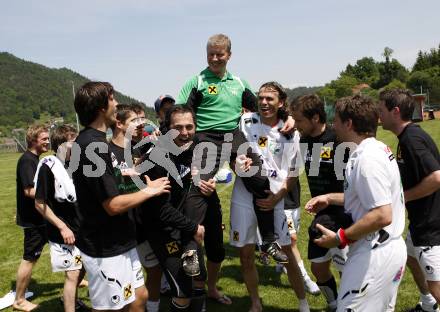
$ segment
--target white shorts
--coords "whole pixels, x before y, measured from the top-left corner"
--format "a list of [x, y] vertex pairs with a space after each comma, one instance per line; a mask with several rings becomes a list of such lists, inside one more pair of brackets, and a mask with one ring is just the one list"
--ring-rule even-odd
[[418, 261], [419, 265], [422, 270], [427, 281], [440, 281], [440, 246], [414, 246], [411, 237], [410, 233], [408, 231], [406, 238], [406, 244], [408, 256], [410, 256], [414, 258]]
[[345, 248], [341, 249], [337, 247], [332, 248], [328, 249], [327, 253], [324, 256], [312, 259], [310, 259], [310, 262], [317, 263], [321, 263], [326, 262], [331, 260], [333, 264], [338, 271], [342, 273], [344, 271], [344, 267], [347, 260], [347, 255], [349, 251], [349, 247], [347, 245]]
[[135, 289], [144, 285], [144, 281], [142, 269], [137, 253], [136, 248], [132, 249], [120, 255], [104, 258], [94, 258], [82, 253], [83, 263], [88, 275], [89, 287], [89, 295], [93, 309], [102, 310], [114, 310], [121, 309], [135, 300]]
[[284, 209], [285, 217], [286, 215], [288, 229], [290, 234], [295, 234], [299, 232], [300, 224], [300, 211], [299, 207], [294, 209]]
[[406, 262], [406, 251], [405, 244], [402, 238], [398, 238], [390, 241], [386, 244], [375, 249], [371, 249], [371, 243], [364, 240], [360, 240], [351, 246], [341, 279], [338, 295], [337, 312], [353, 311], [363, 311], [367, 312], [386, 311], [396, 294], [400, 283], [403, 276]]
[[147, 268], [151, 268], [156, 266], [160, 264], [150, 245], [148, 241], [149, 240], [147, 240], [142, 243], [136, 246], [137, 251], [139, 258], [140, 261], [143, 267]]
[[[231, 201], [230, 218], [230, 245], [237, 247], [242, 247], [249, 244], [256, 244], [259, 242], [257, 233], [258, 225], [252, 201], [253, 200], [237, 202]], [[274, 225], [275, 233], [278, 237], [277, 241], [282, 246], [286, 246], [291, 244], [291, 240], [287, 224], [287, 219], [284, 210], [284, 201], [282, 200], [275, 206], [274, 213]], [[235, 183], [243, 183], [240, 179], [236, 179]]]
[[82, 258], [79, 250], [76, 246], [72, 245], [60, 244], [49, 241], [50, 254], [51, 260], [52, 272], [61, 272], [78, 270], [82, 270]]

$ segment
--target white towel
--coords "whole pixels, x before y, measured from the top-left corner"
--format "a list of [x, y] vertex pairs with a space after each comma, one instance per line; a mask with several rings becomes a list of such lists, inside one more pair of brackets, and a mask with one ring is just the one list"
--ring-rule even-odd
[[37, 183], [39, 171], [43, 164], [47, 165], [51, 170], [54, 176], [55, 180], [55, 191], [54, 198], [59, 202], [66, 202], [64, 201], [72, 202], [76, 202], [76, 194], [75, 189], [72, 178], [69, 175], [62, 162], [55, 155], [51, 155], [45, 157], [40, 160], [37, 169], [34, 180], [35, 190], [37, 187]]

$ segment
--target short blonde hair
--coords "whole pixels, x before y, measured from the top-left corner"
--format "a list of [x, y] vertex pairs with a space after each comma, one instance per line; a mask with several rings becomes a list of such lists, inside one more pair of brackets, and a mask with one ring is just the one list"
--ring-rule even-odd
[[40, 124], [36, 124], [29, 127], [26, 132], [26, 138], [27, 146], [28, 148], [32, 147], [32, 143], [36, 142], [40, 134], [45, 132], [49, 132], [48, 128], [46, 125]]
[[209, 47], [218, 46], [225, 47], [228, 53], [231, 53], [231, 41], [228, 36], [227, 36], [223, 34], [215, 34], [209, 38], [207, 44], [207, 48]]

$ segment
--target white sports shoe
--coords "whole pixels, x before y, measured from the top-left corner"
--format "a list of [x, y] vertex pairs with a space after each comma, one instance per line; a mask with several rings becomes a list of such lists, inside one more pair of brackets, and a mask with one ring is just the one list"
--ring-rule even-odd
[[307, 275], [303, 277], [304, 279], [304, 285], [306, 292], [307, 292], [315, 296], [317, 296], [320, 294], [320, 290], [317, 284]]

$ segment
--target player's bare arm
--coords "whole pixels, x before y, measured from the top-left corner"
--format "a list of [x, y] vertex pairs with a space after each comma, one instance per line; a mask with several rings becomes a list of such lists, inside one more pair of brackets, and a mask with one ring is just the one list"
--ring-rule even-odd
[[24, 189], [24, 195], [27, 197], [34, 199], [35, 197], [35, 193], [36, 191], [34, 187], [29, 187]]
[[74, 234], [66, 224], [54, 214], [52, 209], [47, 205], [45, 201], [40, 199], [35, 199], [35, 207], [40, 214], [53, 225], [58, 228], [63, 239], [65, 244], [72, 245], [75, 243], [75, 238]]
[[200, 244], [202, 244], [204, 238], [205, 230], [204, 226], [202, 225], [198, 225], [197, 230], [193, 237], [196, 242]]
[[342, 206], [344, 205], [344, 194], [342, 193], [327, 193], [329, 194], [320, 195], [312, 198], [307, 202], [305, 206], [305, 210], [309, 213], [315, 214], [331, 205], [335, 205]]
[[[355, 241], [364, 237], [368, 234], [375, 232], [391, 224], [392, 220], [392, 209], [390, 204], [380, 206], [371, 210], [355, 223], [345, 230], [345, 237], [351, 241]], [[315, 243], [323, 247], [330, 248], [338, 246], [340, 242], [337, 240], [336, 233], [330, 230], [319, 224], [317, 224], [317, 228], [324, 234], [320, 238], [315, 240]]]
[[281, 133], [286, 134], [293, 134], [293, 133], [295, 130], [295, 121], [292, 116], [288, 116], [287, 120], [285, 121], [284, 125], [280, 130]]
[[159, 178], [155, 180], [150, 180], [148, 176], [145, 176], [146, 180], [148, 186], [145, 188], [137, 192], [129, 194], [119, 195], [108, 199], [103, 202], [103, 206], [107, 213], [112, 216], [123, 213], [137, 206], [143, 202], [153, 197], [159, 196], [165, 193], [169, 193], [171, 188], [169, 180], [165, 177]]
[[419, 184], [412, 188], [407, 190], [404, 192], [405, 202], [413, 201], [430, 195], [440, 189], [440, 170], [438, 170], [433, 172], [422, 180]]

